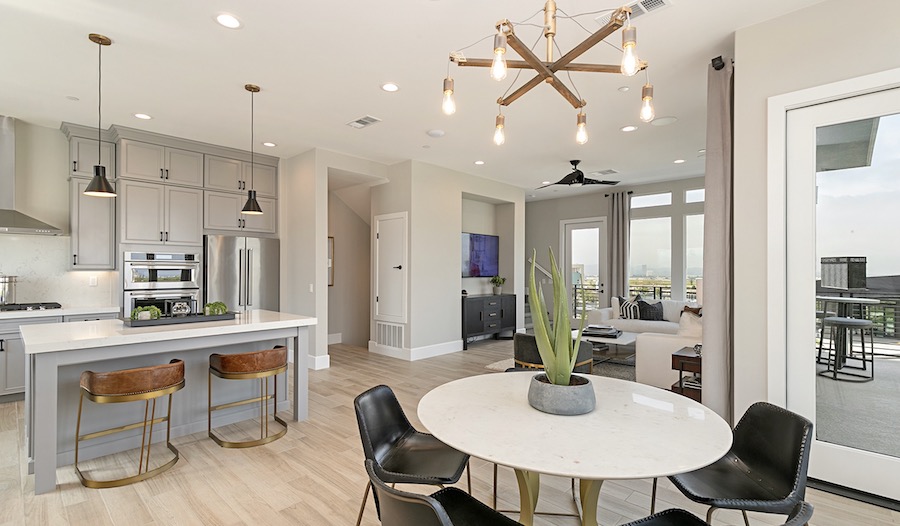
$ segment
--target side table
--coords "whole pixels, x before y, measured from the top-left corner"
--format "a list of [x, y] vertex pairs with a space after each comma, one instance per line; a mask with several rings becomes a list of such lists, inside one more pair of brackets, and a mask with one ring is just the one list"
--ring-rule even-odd
[[[672, 370], [679, 370], [679, 380], [671, 386], [671, 391], [681, 394], [698, 402], [701, 402], [702, 388], [700, 384], [701, 364], [701, 355], [696, 352], [690, 347], [685, 347], [672, 354]], [[684, 372], [693, 373], [693, 376], [685, 378]]]

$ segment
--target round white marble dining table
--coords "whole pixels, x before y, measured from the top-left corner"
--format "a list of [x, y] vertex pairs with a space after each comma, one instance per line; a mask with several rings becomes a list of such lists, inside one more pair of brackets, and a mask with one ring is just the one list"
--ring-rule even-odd
[[583, 524], [595, 526], [600, 487], [603, 480], [651, 478], [687, 472], [709, 465], [723, 456], [732, 445], [732, 430], [724, 420], [705, 406], [681, 395], [643, 384], [599, 376], [589, 376], [598, 401], [593, 412], [577, 416], [558, 416], [541, 412], [531, 407], [527, 400], [528, 385], [535, 372], [510, 372], [467, 377], [436, 387], [420, 400], [417, 412], [419, 419], [429, 432], [452, 447], [476, 457], [515, 469], [519, 486], [521, 507], [520, 522], [531, 525], [539, 491], [539, 474], [546, 474], [580, 479]]

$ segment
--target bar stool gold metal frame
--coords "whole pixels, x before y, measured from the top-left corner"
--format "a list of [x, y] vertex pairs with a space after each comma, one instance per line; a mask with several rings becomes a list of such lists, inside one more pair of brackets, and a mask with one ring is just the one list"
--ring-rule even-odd
[[[98, 489], [118, 487], [138, 482], [162, 473], [176, 464], [180, 457], [180, 451], [170, 442], [171, 422], [172, 394], [186, 386], [183, 377], [179, 383], [156, 390], [118, 395], [100, 395], [92, 393], [82, 386], [80, 390], [79, 406], [76, 427], [75, 462], [75, 471], [82, 484], [86, 487]], [[79, 444], [83, 441], [142, 427], [142, 439], [138, 474], [124, 478], [108, 480], [98, 480], [89, 478], [79, 469]], [[84, 397], [98, 404], [111, 403], [120, 403], [145, 400], [144, 421], [81, 435], [80, 430]], [[150, 453], [152, 442], [153, 425], [166, 421], [166, 447], [174, 454], [174, 458], [154, 469], [149, 469]], [[155, 418], [156, 398], [168, 395], [167, 413], [165, 417]], [[143, 453], [146, 444], [146, 459]], [[150, 421], [146, 418], [150, 412]], [[147, 434], [148, 423], [150, 428]], [[150, 407], [152, 399], [152, 410]]]
[[[287, 371], [287, 363], [276, 368], [262, 371], [242, 372], [224, 372], [217, 370], [210, 365], [208, 379], [208, 436], [220, 446], [224, 448], [243, 448], [252, 447], [269, 443], [285, 435], [287, 431], [287, 423], [277, 415], [277, 375]], [[221, 438], [214, 433], [212, 427], [212, 412], [223, 409], [249, 404], [259, 401], [260, 407], [260, 438], [247, 441], [228, 441]], [[259, 379], [260, 387], [260, 396], [248, 399], [212, 406], [213, 392], [212, 388], [213, 376], [229, 380], [238, 380]], [[268, 401], [273, 400], [275, 407], [272, 413], [272, 418], [284, 428], [277, 433], [270, 435], [268, 427], [269, 420]], [[269, 395], [269, 379], [273, 376], [274, 387], [273, 393]]]

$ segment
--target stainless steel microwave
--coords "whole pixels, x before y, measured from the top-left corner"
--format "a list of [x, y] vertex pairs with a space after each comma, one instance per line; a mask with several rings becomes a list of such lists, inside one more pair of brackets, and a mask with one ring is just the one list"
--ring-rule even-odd
[[199, 288], [201, 277], [201, 265], [198, 254], [131, 252], [126, 252], [124, 256], [123, 275], [123, 290], [130, 290], [189, 289]]

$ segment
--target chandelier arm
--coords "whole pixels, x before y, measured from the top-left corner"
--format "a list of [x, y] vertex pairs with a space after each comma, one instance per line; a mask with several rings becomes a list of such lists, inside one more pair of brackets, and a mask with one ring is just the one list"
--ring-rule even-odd
[[605, 26], [594, 33], [564, 55], [554, 62], [550, 69], [556, 71], [572, 62], [581, 55], [619, 29], [623, 26], [623, 21], [626, 13], [631, 11], [626, 8], [619, 8], [613, 15], [610, 20]]
[[[598, 64], [576, 63], [571, 63], [559, 68], [555, 71], [573, 71], [603, 73], [612, 73], [621, 74], [621, 64]], [[489, 68], [492, 64], [492, 59], [467, 58], [465, 62], [458, 62], [457, 66], [485, 67]], [[507, 68], [514, 69], [533, 69], [529, 63], [521, 60], [506, 60]], [[542, 62], [547, 68], [552, 70], [553, 63], [546, 62]], [[646, 63], [643, 63], [643, 67], [646, 67]]]
[[520, 96], [539, 84], [541, 79], [547, 79], [552, 87], [555, 89], [576, 109], [582, 107], [582, 102], [560, 79], [555, 76], [554, 70], [545, 66], [543, 62], [512, 33], [507, 35], [507, 43], [513, 49], [538, 73], [538, 82], [532, 85], [533, 81], [528, 83], [505, 99], [506, 103], [502, 105], [507, 105]]

